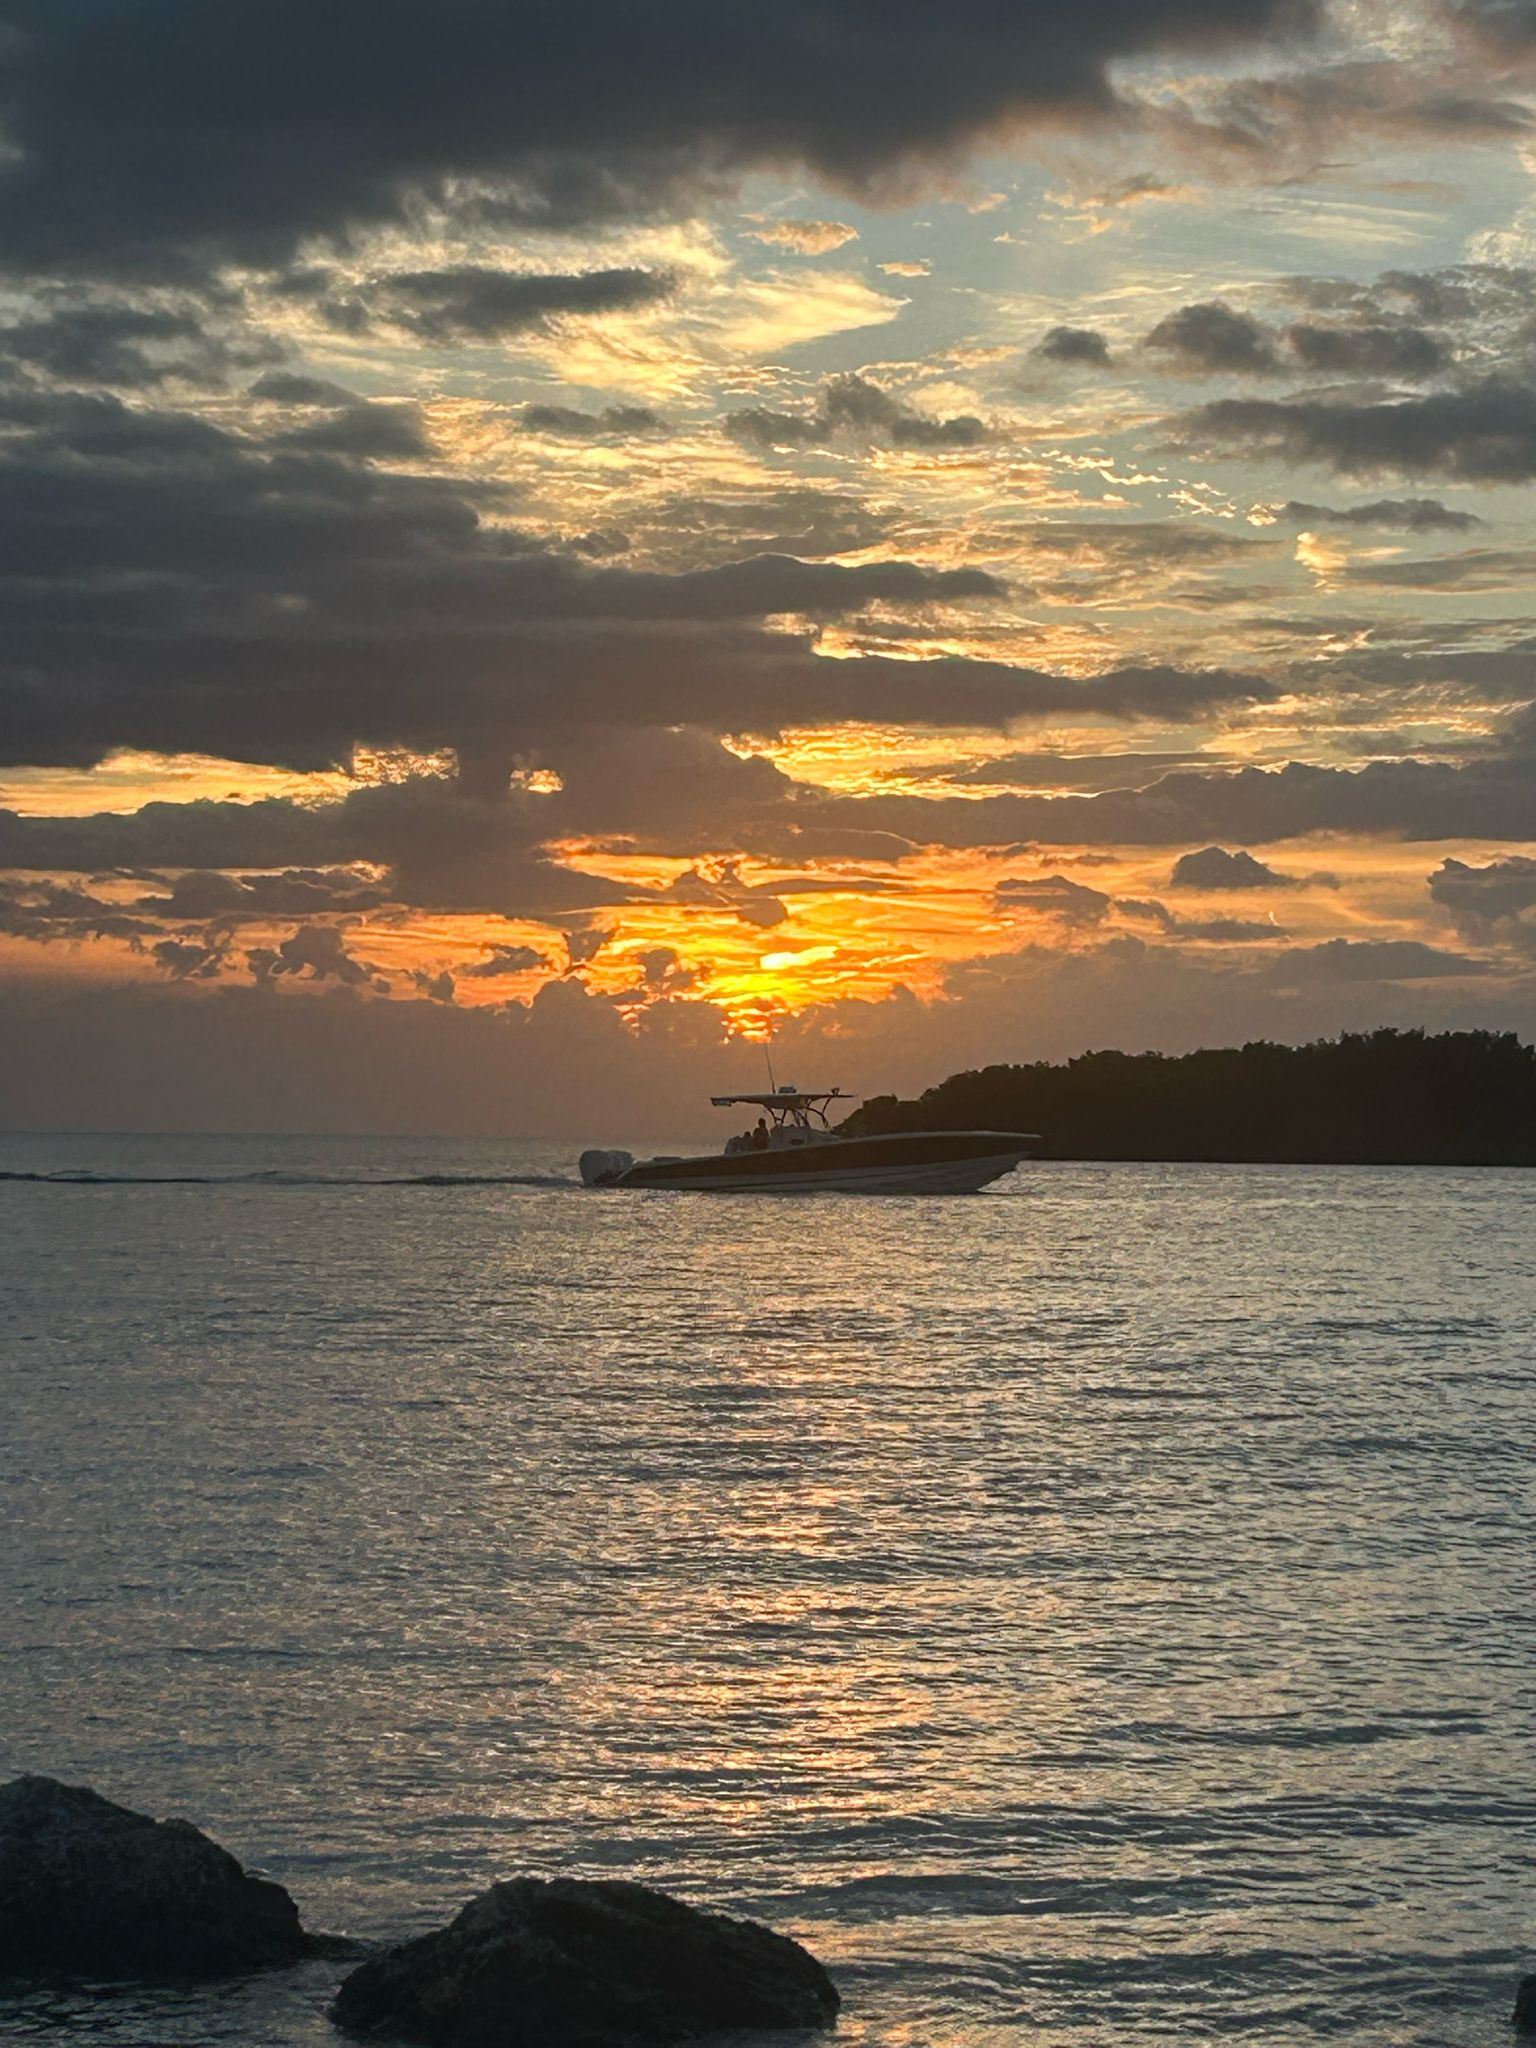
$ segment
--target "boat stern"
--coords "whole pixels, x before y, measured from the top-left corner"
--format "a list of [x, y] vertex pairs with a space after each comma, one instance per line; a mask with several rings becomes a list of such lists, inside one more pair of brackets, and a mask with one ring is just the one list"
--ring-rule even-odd
[[582, 1153], [578, 1162], [580, 1174], [584, 1187], [600, 1187], [616, 1185], [634, 1165], [633, 1155], [623, 1150], [588, 1149]]

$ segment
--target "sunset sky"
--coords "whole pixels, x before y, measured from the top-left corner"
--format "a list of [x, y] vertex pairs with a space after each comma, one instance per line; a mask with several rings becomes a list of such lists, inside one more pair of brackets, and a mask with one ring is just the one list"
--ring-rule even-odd
[[768, 1035], [781, 1081], [903, 1093], [984, 1061], [1311, 1035], [1378, 1022], [1536, 1027], [1536, 0], [1296, 7], [1269, 0], [796, 0], [761, 8], [670, 0], [0, 0], [0, 933], [0, 1124], [625, 1133], [708, 1127], [707, 1093], [760, 1082]]

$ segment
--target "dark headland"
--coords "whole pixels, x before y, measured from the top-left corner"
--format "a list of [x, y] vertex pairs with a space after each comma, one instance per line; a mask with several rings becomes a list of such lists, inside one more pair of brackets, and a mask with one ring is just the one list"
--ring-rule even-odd
[[1382, 1029], [1294, 1047], [1266, 1041], [1176, 1056], [1096, 1050], [1061, 1064], [998, 1065], [953, 1075], [911, 1102], [890, 1096], [873, 1097], [842, 1127], [850, 1136], [917, 1129], [982, 1129], [1037, 1132], [1044, 1157], [1087, 1160], [1536, 1166], [1536, 1051], [1512, 1033]]

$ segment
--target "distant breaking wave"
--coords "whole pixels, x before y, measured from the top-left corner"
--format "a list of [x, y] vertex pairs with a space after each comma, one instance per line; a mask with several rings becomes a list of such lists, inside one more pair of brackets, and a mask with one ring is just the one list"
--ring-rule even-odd
[[117, 1173], [65, 1169], [53, 1171], [0, 1171], [0, 1182], [82, 1187], [105, 1186], [258, 1186], [290, 1188], [301, 1187], [408, 1187], [439, 1188], [507, 1186], [556, 1190], [581, 1188], [580, 1181], [570, 1176], [530, 1174], [429, 1173], [416, 1175], [323, 1174], [273, 1170], [224, 1174], [157, 1174]]

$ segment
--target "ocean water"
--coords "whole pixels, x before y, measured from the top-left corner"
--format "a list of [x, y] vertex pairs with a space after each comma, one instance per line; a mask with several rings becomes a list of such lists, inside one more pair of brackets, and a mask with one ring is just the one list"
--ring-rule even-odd
[[[0, 1192], [0, 1772], [47, 1770], [158, 1814], [181, 1813], [294, 1891], [310, 1927], [374, 1938], [424, 1930], [497, 1876], [626, 1874], [797, 1933], [830, 1965], [845, 1997], [837, 2039], [864, 2048], [1158, 2048], [1203, 2041], [1504, 2048], [1512, 1983], [1536, 1953], [1536, 1176], [1499, 1172], [1040, 1164], [969, 1200], [592, 1195], [571, 1184], [575, 1148], [340, 1140], [6, 1138], [0, 1164]], [[189, 1994], [113, 1990], [0, 2004], [0, 2041], [316, 2048], [339, 1965], [324, 1963]]]

